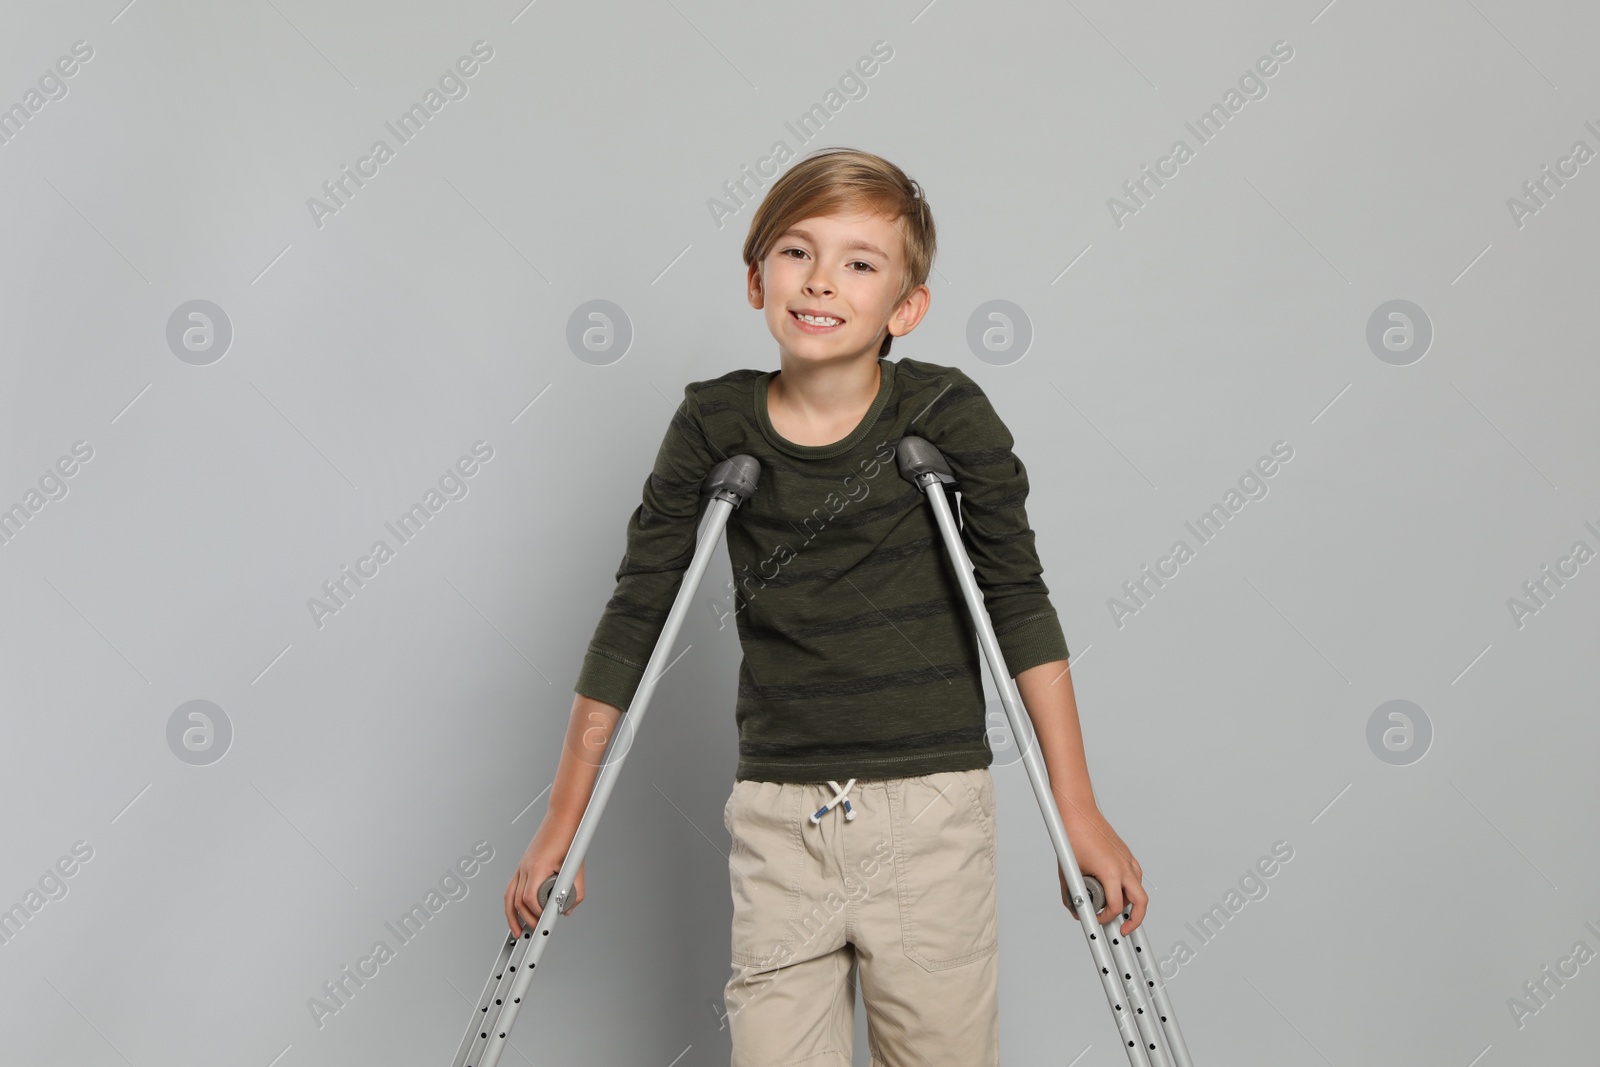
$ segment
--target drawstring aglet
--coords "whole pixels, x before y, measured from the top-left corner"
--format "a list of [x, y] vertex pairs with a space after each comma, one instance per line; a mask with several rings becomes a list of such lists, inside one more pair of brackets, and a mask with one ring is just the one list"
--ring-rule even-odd
[[852, 778], [841, 788], [837, 781], [830, 780], [828, 784], [834, 789], [835, 795], [808, 818], [812, 824], [819, 824], [821, 819], [827, 812], [831, 808], [837, 804], [842, 804], [846, 819], [853, 820], [856, 815], [846, 795], [857, 779]]

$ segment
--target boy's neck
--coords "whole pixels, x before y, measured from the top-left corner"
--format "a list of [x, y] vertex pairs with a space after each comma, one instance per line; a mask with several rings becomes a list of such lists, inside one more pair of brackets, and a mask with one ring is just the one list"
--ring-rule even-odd
[[813, 362], [794, 360], [781, 355], [782, 366], [767, 384], [767, 415], [780, 435], [799, 445], [818, 439], [815, 443], [827, 444], [847, 435], [860, 421], [877, 397], [882, 383], [882, 361], [875, 355], [862, 355], [846, 361]]

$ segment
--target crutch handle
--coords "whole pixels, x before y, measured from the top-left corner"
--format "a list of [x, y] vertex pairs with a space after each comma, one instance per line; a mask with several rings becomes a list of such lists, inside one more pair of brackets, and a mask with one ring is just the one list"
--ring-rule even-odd
[[[546, 907], [560, 872], [547, 878], [541, 885], [538, 891], [538, 900], [541, 911]], [[561, 914], [570, 914], [572, 908], [568, 907]]]
[[[1093, 912], [1097, 914], [1105, 907], [1106, 897], [1102, 884], [1095, 876], [1084, 873], [1083, 878], [1090, 897]], [[1131, 901], [1125, 901], [1123, 912], [1128, 915], [1132, 905]]]
[[[1103, 887], [1099, 880], [1092, 875], [1086, 873], [1082, 875], [1089, 894], [1093, 912], [1097, 914], [1105, 907], [1106, 899]], [[543, 901], [541, 896], [541, 907]]]

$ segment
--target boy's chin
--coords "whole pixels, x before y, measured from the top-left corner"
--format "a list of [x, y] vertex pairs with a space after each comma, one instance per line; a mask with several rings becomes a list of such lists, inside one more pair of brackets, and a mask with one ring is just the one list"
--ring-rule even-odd
[[839, 333], [824, 335], [807, 334], [790, 329], [784, 329], [773, 333], [781, 348], [787, 351], [795, 358], [808, 361], [827, 362], [843, 359], [848, 359], [865, 354], [869, 349], [875, 351], [875, 347], [870, 344], [870, 338], [862, 339], [849, 334]]

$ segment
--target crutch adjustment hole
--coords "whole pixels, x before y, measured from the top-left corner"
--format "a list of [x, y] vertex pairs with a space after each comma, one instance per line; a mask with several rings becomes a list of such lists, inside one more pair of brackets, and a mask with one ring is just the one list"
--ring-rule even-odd
[[1168, 1020], [1166, 1016], [1160, 1016], [1160, 1020], [1164, 1023]]
[[520, 1004], [520, 997], [516, 998], [514, 998], [513, 1003]]
[[1107, 968], [1102, 967], [1102, 974], [1106, 974], [1109, 973]]
[[495, 1002], [498, 1006], [499, 1005], [503, 1004], [503, 1000], [498, 998], [497, 998]]

